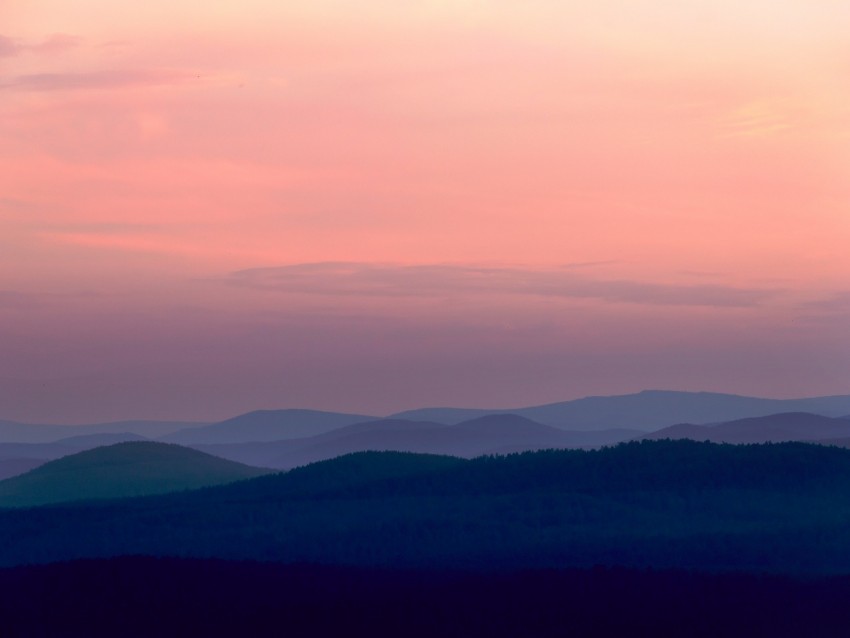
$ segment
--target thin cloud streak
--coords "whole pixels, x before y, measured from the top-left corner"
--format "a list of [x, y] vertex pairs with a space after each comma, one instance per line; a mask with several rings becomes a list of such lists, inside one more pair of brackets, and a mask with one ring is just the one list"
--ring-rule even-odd
[[42, 41], [36, 44], [27, 44], [13, 38], [0, 34], [0, 58], [5, 57], [11, 57], [23, 52], [31, 52], [39, 54], [58, 54], [79, 46], [82, 42], [82, 38], [66, 33], [53, 33]]
[[12, 39], [6, 36], [0, 35], [0, 58], [14, 56], [20, 51], [21, 47]]
[[434, 297], [461, 294], [501, 294], [601, 300], [614, 303], [675, 306], [753, 307], [778, 294], [780, 290], [747, 288], [706, 284], [692, 285], [666, 284], [618, 279], [598, 279], [577, 274], [574, 267], [552, 270], [542, 270], [435, 264], [429, 265], [402, 265], [338, 262], [322, 262], [243, 270], [232, 273], [225, 281], [231, 285], [273, 291], [333, 296]]
[[836, 292], [829, 296], [821, 299], [816, 300], [803, 304], [803, 308], [828, 313], [842, 313], [840, 314], [850, 313], [850, 290], [845, 290]]
[[172, 70], [116, 70], [70, 73], [45, 73], [22, 75], [5, 84], [0, 85], [0, 89], [35, 91], [39, 92], [116, 89], [140, 86], [152, 86], [176, 84], [193, 76], [189, 72]]

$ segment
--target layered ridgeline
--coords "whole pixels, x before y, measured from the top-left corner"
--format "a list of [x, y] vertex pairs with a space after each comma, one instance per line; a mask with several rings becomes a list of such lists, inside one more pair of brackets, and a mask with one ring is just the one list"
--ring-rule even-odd
[[[131, 421], [88, 425], [37, 425], [0, 421], [0, 445], [8, 443], [54, 443], [78, 438], [78, 445], [86, 440], [95, 441], [94, 435], [133, 436], [191, 445], [278, 441], [315, 436], [351, 425], [379, 420], [431, 422], [446, 425], [454, 425], [497, 414], [509, 414], [555, 428], [588, 434], [602, 430], [635, 430], [645, 433], [681, 423], [704, 425], [789, 412], [805, 412], [828, 417], [850, 416], [850, 396], [834, 396], [781, 400], [701, 392], [645, 391], [628, 395], [591, 397], [552, 404], [514, 409], [427, 408], [400, 413], [383, 418], [368, 415], [294, 409], [254, 411], [212, 424], [177, 422]], [[10, 457], [0, 448], [0, 458]]]
[[397, 413], [392, 418], [434, 421], [447, 424], [452, 424], [498, 412], [518, 415], [554, 427], [581, 430], [594, 430], [618, 428], [634, 428], [650, 431], [681, 423], [708, 424], [788, 412], [804, 412], [834, 417], [850, 415], [850, 395], [845, 395], [791, 399], [769, 399], [719, 393], [648, 390], [633, 394], [609, 396], [594, 396], [568, 401], [508, 410], [448, 408], [428, 408]]
[[81, 500], [128, 497], [163, 493], [222, 484], [259, 476], [270, 471], [229, 461], [176, 445], [152, 442], [129, 442], [99, 447], [51, 461], [19, 476], [0, 481], [0, 507], [22, 507]]
[[133, 420], [92, 424], [66, 425], [23, 423], [12, 421], [0, 420], [0, 442], [29, 443], [48, 443], [70, 438], [106, 434], [122, 434], [130, 436], [134, 435], [144, 438], [155, 438], [165, 436], [176, 431], [189, 430], [207, 425], [207, 423], [183, 421], [157, 421]]
[[571, 431], [544, 425], [516, 415], [508, 414], [484, 416], [452, 425], [429, 422], [389, 419], [355, 424], [310, 437], [266, 442], [196, 445], [197, 449], [219, 456], [252, 465], [286, 469], [359, 451], [398, 451], [450, 455], [468, 458], [488, 454], [499, 454], [546, 449], [585, 448], [597, 447], [640, 438], [655, 439], [686, 439], [727, 443], [756, 443], [794, 441], [806, 441], [847, 446], [850, 435], [850, 419], [828, 417], [805, 413], [786, 413], [709, 425], [680, 424], [646, 434], [634, 429], [614, 429], [594, 431]]
[[792, 412], [742, 419], [712, 425], [680, 424], [668, 427], [645, 435], [645, 439], [685, 439], [737, 444], [794, 441], [806, 441], [846, 446], [850, 437], [850, 418], [832, 418], [810, 413]]
[[211, 443], [258, 442], [273, 441], [315, 435], [357, 423], [374, 420], [376, 417], [357, 414], [298, 409], [284, 409], [282, 410], [257, 410], [220, 422], [197, 428], [187, 428], [162, 437], [163, 441], [184, 444]]
[[[788, 412], [805, 412], [831, 417], [850, 415], [850, 396], [835, 396], [780, 400], [701, 392], [645, 391], [630, 395], [589, 397], [570, 401], [515, 409], [426, 408], [393, 414], [381, 420], [408, 422], [412, 421], [454, 425], [497, 414], [508, 414], [551, 427], [586, 434], [600, 431], [605, 442], [620, 440], [680, 423], [709, 424]], [[286, 440], [320, 435], [350, 425], [377, 421], [378, 417], [310, 410], [264, 410], [250, 413], [207, 426], [190, 428], [164, 436], [161, 440], [190, 445], [221, 444]], [[628, 431], [617, 440], [610, 431]]]
[[361, 565], [493, 568], [613, 565], [826, 573], [850, 570], [850, 450], [799, 443], [739, 446], [683, 441], [646, 441], [593, 451], [545, 451], [466, 460], [449, 457], [395, 453], [359, 453], [273, 475], [204, 490], [121, 501], [0, 512], [0, 565], [55, 561], [75, 558], [139, 554]]
[[575, 448], [607, 445], [630, 439], [641, 434], [638, 430], [619, 429], [594, 432], [568, 431], [541, 424], [519, 416], [509, 414], [484, 416], [454, 425], [396, 419], [388, 419], [358, 423], [313, 436], [279, 441], [202, 445], [194, 446], [211, 454], [253, 465], [282, 469], [287, 469], [356, 452], [367, 451], [392, 451], [447, 455], [470, 458], [487, 454], [498, 454], [554, 448]]

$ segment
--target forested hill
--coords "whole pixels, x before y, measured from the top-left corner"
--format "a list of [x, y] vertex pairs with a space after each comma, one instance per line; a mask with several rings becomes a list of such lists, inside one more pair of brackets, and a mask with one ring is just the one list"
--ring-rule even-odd
[[797, 443], [739, 446], [681, 441], [643, 441], [595, 451], [547, 451], [469, 460], [398, 453], [361, 453], [239, 483], [192, 492], [96, 504], [0, 512], [0, 565], [53, 561], [73, 558], [137, 554], [257, 559], [290, 562], [399, 566], [536, 567], [611, 565], [850, 573], [850, 450]]
[[171, 492], [227, 483], [267, 474], [269, 470], [252, 467], [219, 458], [177, 445], [146, 441], [118, 443], [84, 451], [49, 462], [24, 474], [0, 481], [0, 507], [22, 507], [88, 499], [118, 498]]

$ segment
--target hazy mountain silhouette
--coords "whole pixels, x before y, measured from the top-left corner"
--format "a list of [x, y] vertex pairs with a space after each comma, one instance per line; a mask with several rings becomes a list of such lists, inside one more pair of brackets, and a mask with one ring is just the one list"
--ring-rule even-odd
[[46, 463], [29, 472], [0, 482], [0, 507], [20, 507], [87, 499], [113, 498], [153, 494], [220, 484], [258, 476], [269, 471], [247, 466], [208, 455], [198, 451], [175, 445], [155, 442], [127, 442], [87, 450]]
[[97, 447], [118, 443], [149, 440], [148, 438], [138, 434], [130, 432], [106, 432], [108, 433], [86, 434], [73, 436], [58, 440], [53, 443], [78, 449], [80, 451]]
[[127, 433], [139, 435], [146, 438], [157, 438], [178, 431], [207, 425], [207, 423], [184, 421], [165, 421], [130, 420], [124, 421], [94, 424], [74, 425], [32, 424], [9, 421], [0, 421], [0, 441], [5, 442], [34, 443], [47, 443], [78, 436], [83, 436], [110, 433]]
[[360, 422], [373, 420], [377, 417], [362, 415], [298, 409], [285, 409], [281, 410], [259, 410], [240, 415], [227, 420], [202, 427], [183, 430], [161, 437], [163, 441], [185, 444], [236, 443], [262, 441], [272, 441], [310, 436]]
[[197, 449], [226, 458], [253, 465], [286, 469], [359, 451], [393, 451], [448, 455], [468, 458], [488, 454], [541, 449], [590, 446], [614, 443], [632, 438], [640, 431], [624, 430], [597, 432], [570, 432], [546, 426], [516, 415], [498, 415], [489, 415], [454, 425], [396, 419], [389, 419], [355, 424], [311, 437], [273, 442], [236, 444], [198, 445]]
[[642, 438], [655, 440], [664, 439], [687, 439], [720, 443], [757, 443], [791, 441], [819, 441], [823, 439], [836, 439], [842, 437], [850, 437], [850, 421], [840, 418], [833, 418], [807, 413], [794, 412], [777, 414], [761, 417], [749, 418], [711, 425], [679, 424], [646, 435]]
[[[424, 421], [452, 425], [493, 414], [512, 414], [560, 429], [583, 431], [634, 429], [646, 432], [681, 423], [706, 424], [787, 412], [806, 412], [833, 417], [850, 418], [850, 395], [781, 400], [702, 392], [644, 391], [633, 395], [598, 396], [551, 404], [510, 409], [425, 408], [397, 413], [386, 419]], [[175, 443], [190, 444], [243, 443], [255, 441], [272, 441], [309, 437], [360, 422], [374, 421], [382, 417], [312, 410], [284, 409], [254, 411], [212, 424], [174, 421], [128, 421], [75, 426], [27, 424], [0, 420], [0, 442], [43, 443], [80, 435], [124, 432]]]
[[80, 449], [71, 445], [59, 443], [0, 443], [0, 459], [9, 458], [25, 458], [40, 459], [45, 461], [54, 459], [81, 451]]
[[850, 396], [837, 396], [796, 399], [766, 399], [719, 393], [661, 391], [649, 390], [634, 394], [613, 396], [598, 396], [538, 406], [507, 410], [436, 408], [426, 408], [393, 414], [392, 418], [435, 421], [450, 424], [496, 412], [516, 414], [550, 426], [568, 429], [591, 430], [618, 428], [630, 428], [648, 431], [680, 423], [713, 423], [786, 412], [807, 412], [835, 417], [847, 414], [850, 409]]

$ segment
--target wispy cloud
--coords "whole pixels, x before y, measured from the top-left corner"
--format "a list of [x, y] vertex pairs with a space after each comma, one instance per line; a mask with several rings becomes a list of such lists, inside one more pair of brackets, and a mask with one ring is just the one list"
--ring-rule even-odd
[[816, 311], [828, 313], [850, 313], [850, 290], [836, 292], [831, 295], [824, 298], [808, 302], [803, 307]]
[[29, 43], [0, 34], [0, 57], [6, 57], [15, 55], [25, 52], [30, 52], [38, 54], [55, 54], [64, 52], [72, 48], [79, 46], [82, 42], [81, 38], [70, 34], [62, 33], [55, 33], [36, 43]]
[[0, 85], [0, 89], [13, 89], [31, 91], [64, 91], [113, 89], [140, 86], [150, 86], [174, 84], [184, 81], [194, 76], [188, 72], [175, 70], [116, 69], [90, 72], [68, 73], [42, 73], [17, 76], [10, 81]]
[[27, 47], [31, 50], [38, 53], [52, 54], [61, 53], [78, 46], [82, 43], [82, 38], [70, 34], [62, 33], [56, 33], [51, 35], [40, 43]]
[[264, 290], [335, 296], [425, 297], [484, 294], [530, 295], [548, 297], [604, 300], [610, 302], [674, 306], [752, 307], [777, 294], [779, 290], [744, 288], [708, 284], [690, 285], [664, 284], [623, 279], [599, 279], [578, 273], [575, 267], [547, 270], [450, 265], [404, 265], [340, 262], [322, 262], [243, 270], [231, 273], [225, 281], [232, 285]]
[[787, 101], [776, 100], [749, 103], [742, 106], [727, 115], [723, 123], [723, 129], [727, 135], [739, 137], [751, 137], [768, 136], [792, 128], [795, 120], [799, 120], [799, 114]]
[[0, 35], [0, 58], [12, 56], [17, 54], [21, 48], [14, 40], [6, 36]]

